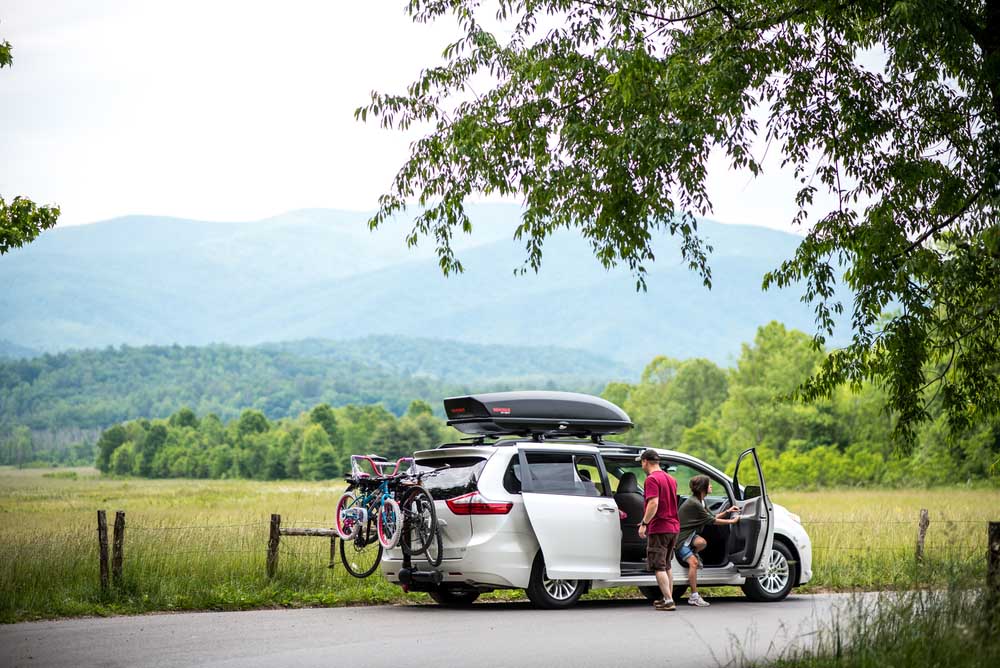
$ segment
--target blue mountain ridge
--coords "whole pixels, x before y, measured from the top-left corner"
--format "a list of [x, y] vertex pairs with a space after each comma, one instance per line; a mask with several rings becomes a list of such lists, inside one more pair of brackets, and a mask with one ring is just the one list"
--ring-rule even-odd
[[586, 350], [635, 367], [660, 354], [683, 358], [699, 356], [730, 365], [758, 326], [774, 319], [812, 333], [814, 316], [796, 289], [762, 292], [761, 277], [793, 254], [800, 237], [765, 228], [700, 221], [699, 230], [711, 245], [712, 289], [708, 290], [680, 258], [677, 241], [665, 233], [655, 239], [656, 261], [648, 266], [648, 292], [636, 292], [634, 276], [624, 268], [603, 269], [580, 234], [564, 229], [546, 240], [541, 271], [515, 275], [525, 258], [524, 244], [511, 239], [521, 208], [504, 204], [470, 205], [474, 231], [455, 240], [465, 273], [444, 278], [429, 240], [409, 249], [402, 238], [411, 226], [406, 218], [369, 232], [366, 212], [302, 210], [255, 222], [215, 223], [158, 217], [133, 216], [46, 232], [36, 242], [1, 258], [0, 338], [23, 348], [46, 351], [114, 345], [231, 343], [246, 345], [301, 339], [352, 339], [373, 335], [447, 339], [475, 343], [565, 347]]

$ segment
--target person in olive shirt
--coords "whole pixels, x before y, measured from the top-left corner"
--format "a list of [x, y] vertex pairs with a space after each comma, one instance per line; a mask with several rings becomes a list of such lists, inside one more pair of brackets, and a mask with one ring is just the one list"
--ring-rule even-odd
[[728, 513], [740, 511], [735, 505], [715, 515], [704, 506], [704, 498], [712, 492], [710, 477], [703, 475], [698, 475], [691, 478], [689, 483], [692, 494], [679, 508], [678, 513], [680, 528], [678, 539], [677, 556], [680, 561], [688, 565], [688, 576], [691, 593], [688, 602], [691, 606], [705, 607], [709, 605], [700, 595], [697, 589], [697, 570], [701, 567], [701, 561], [698, 555], [707, 545], [707, 541], [697, 533], [704, 527], [712, 524], [723, 525], [736, 524], [739, 520], [739, 514], [732, 518], [724, 518]]

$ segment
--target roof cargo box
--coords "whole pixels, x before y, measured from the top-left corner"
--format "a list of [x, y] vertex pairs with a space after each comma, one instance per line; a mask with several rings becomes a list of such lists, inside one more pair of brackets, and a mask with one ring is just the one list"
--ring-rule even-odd
[[491, 393], [445, 398], [444, 405], [449, 425], [466, 434], [481, 435], [528, 435], [537, 434], [590, 436], [620, 433], [630, 429], [633, 425], [627, 414], [619, 407], [599, 397], [576, 393], [544, 391], [520, 391]]

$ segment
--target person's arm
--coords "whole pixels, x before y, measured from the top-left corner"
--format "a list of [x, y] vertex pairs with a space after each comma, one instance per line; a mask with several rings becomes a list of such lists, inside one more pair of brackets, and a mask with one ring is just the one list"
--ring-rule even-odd
[[658, 508], [659, 497], [650, 497], [646, 502], [644, 514], [638, 529], [639, 536], [644, 538], [647, 531], [648, 525], [655, 516]]
[[729, 508], [720, 512], [714, 516], [714, 524], [719, 525], [732, 525], [738, 523], [740, 518], [739, 514], [731, 518], [724, 518], [721, 516], [734, 512], [739, 512], [739, 507], [734, 505]]

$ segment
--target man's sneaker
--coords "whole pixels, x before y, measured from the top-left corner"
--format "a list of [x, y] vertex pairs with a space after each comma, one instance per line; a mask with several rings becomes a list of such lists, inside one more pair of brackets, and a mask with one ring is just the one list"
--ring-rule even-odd
[[658, 610], [667, 611], [672, 611], [677, 609], [675, 603], [672, 599], [668, 600], [661, 599], [654, 601], [654, 609]]
[[701, 596], [699, 593], [692, 593], [688, 599], [688, 604], [693, 606], [702, 607], [707, 607], [711, 604], [703, 598]]

